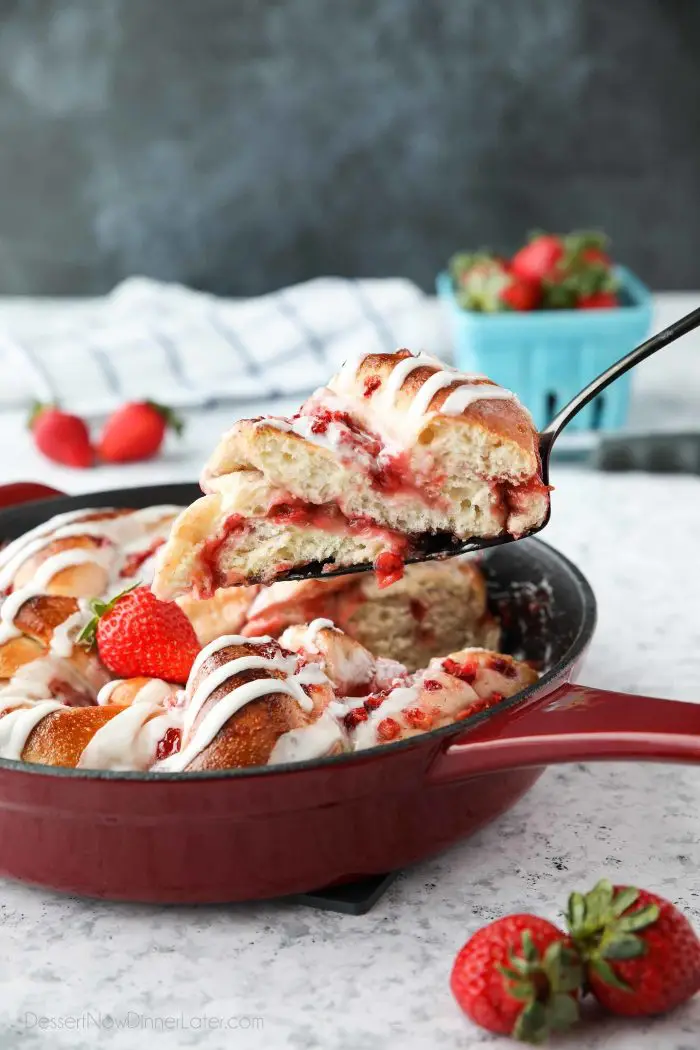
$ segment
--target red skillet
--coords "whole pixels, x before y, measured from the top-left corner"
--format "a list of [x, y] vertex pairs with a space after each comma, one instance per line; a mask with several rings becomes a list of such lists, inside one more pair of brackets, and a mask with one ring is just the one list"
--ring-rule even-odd
[[[615, 693], [568, 683], [595, 629], [595, 600], [589, 585], [573, 564], [542, 542], [533, 539], [492, 549], [484, 558], [492, 600], [505, 620], [506, 648], [546, 665], [538, 685], [470, 720], [407, 741], [358, 754], [291, 766], [216, 773], [158, 775], [79, 771], [0, 761], [0, 873], [67, 892], [108, 898], [160, 902], [225, 902], [294, 894], [365, 875], [396, 870], [440, 850], [498, 816], [528, 790], [549, 763], [601, 759], [637, 759], [690, 762], [700, 758], [700, 706]], [[85, 506], [143, 506], [155, 503], [188, 503], [199, 493], [194, 485], [169, 485], [42, 501], [0, 511], [0, 537], [11, 539], [56, 513]], [[15, 485], [12, 499], [36, 498], [39, 492], [20, 492]]]

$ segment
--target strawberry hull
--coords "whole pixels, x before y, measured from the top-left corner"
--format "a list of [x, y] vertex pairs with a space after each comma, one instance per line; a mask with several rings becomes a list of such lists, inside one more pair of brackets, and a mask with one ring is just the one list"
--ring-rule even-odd
[[[700, 756], [700, 707], [573, 686], [568, 683], [594, 631], [596, 602], [586, 580], [570, 562], [538, 540], [527, 540], [491, 550], [483, 559], [494, 612], [507, 612], [505, 646], [545, 668], [538, 684], [456, 725], [366, 751], [295, 765], [191, 774], [132, 774], [66, 769], [0, 760], [0, 874], [71, 893], [104, 898], [156, 902], [227, 902], [288, 895], [393, 870], [432, 855], [478, 829], [514, 804], [551, 762], [630, 758], [696, 762]], [[146, 506], [157, 503], [187, 503], [196, 495], [196, 485], [174, 485], [109, 492], [26, 504], [0, 512], [0, 535], [11, 539], [54, 514], [85, 506]]]

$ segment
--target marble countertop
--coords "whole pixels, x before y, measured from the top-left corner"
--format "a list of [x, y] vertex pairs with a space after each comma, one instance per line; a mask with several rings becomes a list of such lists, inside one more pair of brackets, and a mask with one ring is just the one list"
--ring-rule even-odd
[[[165, 1046], [235, 1047], [270, 1050], [415, 1050], [513, 1046], [472, 1027], [460, 1014], [447, 987], [453, 954], [479, 925], [510, 911], [536, 911], [556, 921], [570, 889], [590, 886], [600, 877], [646, 885], [678, 903], [700, 929], [700, 770], [690, 767], [611, 763], [552, 767], [515, 808], [473, 838], [402, 874], [370, 914], [358, 918], [320, 912], [282, 902], [197, 908], [134, 906], [71, 899], [5, 881], [0, 906], [0, 1044], [6, 1048], [108, 1046], [117, 1050], [143, 1044], [155, 1030]], [[694, 702], [700, 701], [700, 621], [697, 610], [697, 537], [700, 524], [700, 478], [602, 474], [556, 465], [553, 519], [544, 537], [581, 565], [598, 595], [600, 618], [595, 638], [579, 677], [590, 684]], [[187, 445], [156, 464], [134, 466], [125, 472], [79, 473], [49, 469], [27, 448], [0, 467], [0, 482], [28, 476], [77, 490], [193, 477], [224, 417], [193, 418]], [[669, 1017], [634, 1025], [592, 1014], [588, 1025], [552, 1045], [598, 1050], [696, 1050], [700, 1025], [700, 997]], [[17, 421], [0, 418], [0, 439], [5, 447]]]

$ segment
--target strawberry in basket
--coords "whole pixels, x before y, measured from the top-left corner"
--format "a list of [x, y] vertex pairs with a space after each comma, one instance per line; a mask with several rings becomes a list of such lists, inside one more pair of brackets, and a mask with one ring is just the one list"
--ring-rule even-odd
[[602, 309], [619, 305], [618, 284], [607, 248], [607, 239], [603, 233], [582, 231], [563, 235], [538, 232], [508, 260], [488, 250], [454, 255], [450, 263], [450, 271], [460, 306], [470, 311], [491, 313], [507, 311], [529, 311], [537, 309]]

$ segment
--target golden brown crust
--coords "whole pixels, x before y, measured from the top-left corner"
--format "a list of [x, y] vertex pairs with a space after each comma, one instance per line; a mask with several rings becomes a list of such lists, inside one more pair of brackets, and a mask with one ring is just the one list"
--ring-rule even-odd
[[[308, 720], [294, 698], [285, 693], [271, 693], [245, 705], [229, 719], [206, 748], [186, 767], [187, 772], [266, 765], [276, 742], [284, 733], [308, 724]], [[263, 669], [242, 671], [218, 687], [207, 700], [198, 714], [191, 731], [190, 740], [210, 710], [237, 686], [261, 679], [285, 680], [287, 676], [282, 671]], [[241, 657], [260, 654], [260, 646], [234, 644], [211, 654], [190, 684], [189, 690], [193, 695], [201, 681], [214, 669]], [[183, 750], [189, 741], [183, 740]]]
[[[55, 697], [70, 703], [84, 704], [91, 699], [92, 690], [100, 688], [109, 678], [95, 650], [89, 650], [79, 645], [74, 645], [70, 655], [58, 657], [51, 653], [50, 644], [55, 630], [79, 609], [79, 603], [75, 598], [59, 595], [44, 594], [30, 597], [21, 606], [14, 619], [14, 625], [24, 636], [12, 638], [0, 645], [0, 679], [10, 679], [25, 665], [43, 657], [52, 656], [55, 662], [54, 684], [52, 690]], [[84, 690], [74, 683], [74, 672], [78, 672], [84, 681]], [[65, 667], [65, 682], [60, 672]]]
[[[505, 440], [518, 445], [527, 452], [535, 452], [537, 448], [537, 436], [528, 412], [514, 399], [473, 401], [458, 417], [452, 415], [436, 422], [435, 426], [448, 426], [461, 420], [498, 435]], [[360, 391], [365, 388], [367, 380], [378, 378], [383, 385], [399, 361], [414, 356], [407, 349], [394, 353], [368, 355], [362, 362], [356, 373]], [[407, 411], [416, 395], [431, 376], [439, 369], [431, 364], [411, 371], [404, 381], [397, 395], [395, 404], [398, 409]], [[465, 383], [458, 380], [433, 395], [429, 407], [429, 412], [439, 412], [452, 392]], [[485, 377], [474, 381], [475, 385], [498, 386]], [[368, 394], [368, 403], [381, 392], [382, 386]]]
[[20, 608], [14, 620], [15, 627], [26, 635], [48, 647], [55, 629], [77, 611], [79, 607], [78, 602], [75, 598], [61, 595], [41, 595], [28, 598]]
[[44, 646], [32, 639], [25, 637], [15, 637], [0, 645], [0, 686], [3, 680], [9, 679], [23, 666], [45, 655], [47, 651]]
[[96, 732], [124, 708], [119, 705], [106, 705], [93, 707], [71, 708], [53, 712], [45, 716], [31, 732], [22, 753], [22, 760], [26, 762], [73, 768], [77, 766], [81, 755]]
[[[89, 597], [102, 593], [108, 579], [107, 573], [103, 567], [97, 563], [90, 562], [68, 567], [57, 572], [46, 586], [46, 593], [78, 597]], [[22, 564], [18, 569], [14, 579], [14, 589], [21, 587], [30, 582], [40, 565], [53, 555], [68, 550], [89, 549], [97, 549], [101, 546], [100, 539], [87, 536], [77, 536], [58, 539], [48, 544]]]
[[[243, 768], [266, 765], [278, 739], [290, 730], [305, 725], [306, 721], [300, 718], [298, 703], [291, 697], [282, 693], [272, 693], [248, 704], [233, 716], [219, 732], [211, 743], [186, 767], [186, 771], [216, 770], [230, 768]], [[241, 678], [247, 681], [270, 676], [267, 672], [250, 672]]]

